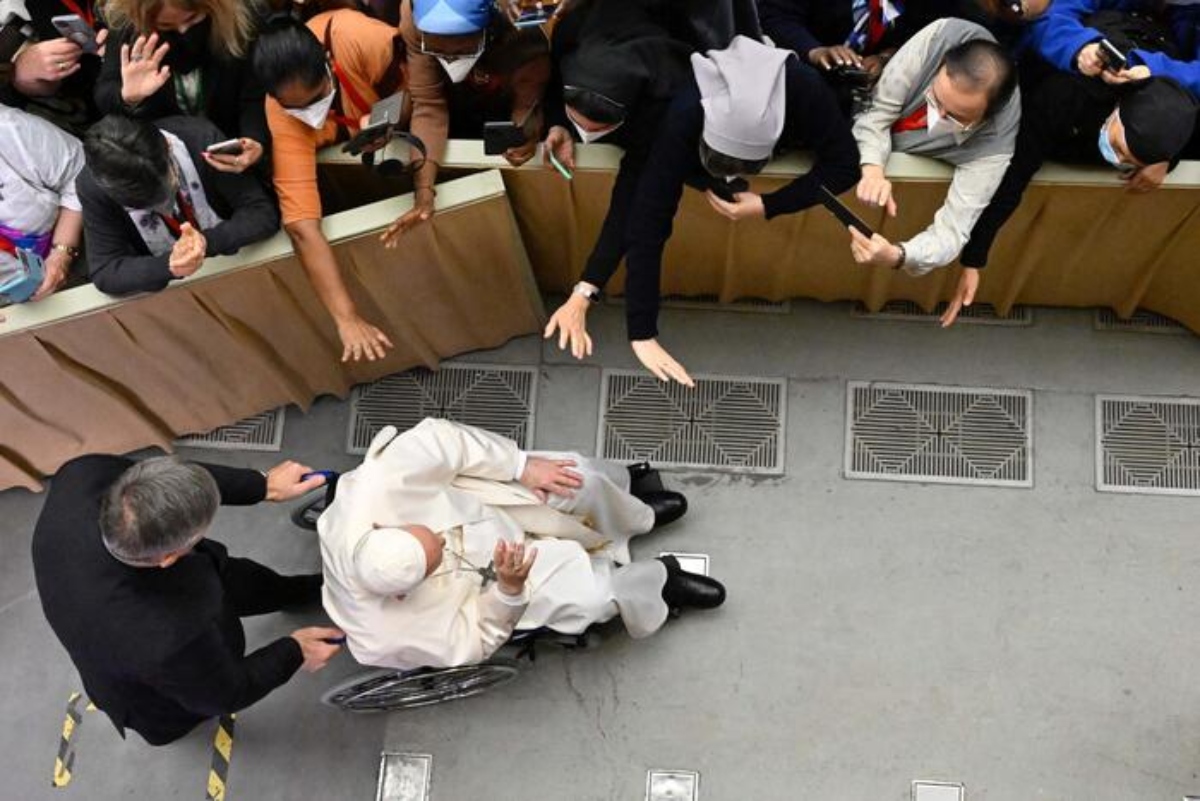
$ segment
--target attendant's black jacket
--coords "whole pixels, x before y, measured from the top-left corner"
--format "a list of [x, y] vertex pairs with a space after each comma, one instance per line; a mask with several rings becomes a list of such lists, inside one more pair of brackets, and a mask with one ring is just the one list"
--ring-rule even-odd
[[[151, 744], [162, 744], [178, 738], [208, 718], [236, 711], [252, 704], [289, 679], [303, 663], [302, 651], [295, 640], [286, 636], [246, 656], [244, 631], [222, 582], [228, 558], [226, 547], [207, 538], [169, 568], [134, 568], [115, 560], [103, 545], [98, 517], [104, 493], [134, 461], [116, 456], [84, 456], [65, 464], [54, 479], [34, 532], [32, 550], [37, 586], [45, 616], [78, 670], [89, 698], [112, 719], [118, 730], [135, 729]], [[247, 505], [264, 500], [266, 480], [258, 471], [203, 465], [217, 481], [222, 504]]]
[[[98, 185], [89, 168], [85, 166], [77, 178], [76, 187], [82, 205], [88, 270], [92, 282], [101, 291], [113, 295], [162, 290], [174, 278], [169, 269], [169, 254], [152, 255], [128, 213]], [[223, 139], [222, 133], [208, 120], [191, 117], [175, 117], [156, 121], [158, 126], [183, 140], [196, 167], [210, 205], [225, 222], [202, 232], [206, 239], [208, 256], [233, 254], [245, 245], [268, 238], [280, 229], [280, 217], [276, 204], [260, 182], [250, 173], [224, 173], [211, 168], [201, 155], [205, 147]]]

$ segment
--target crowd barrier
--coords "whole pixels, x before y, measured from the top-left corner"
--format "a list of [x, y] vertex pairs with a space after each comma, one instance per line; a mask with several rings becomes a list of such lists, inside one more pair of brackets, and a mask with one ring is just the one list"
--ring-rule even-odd
[[[180, 434], [204, 431], [289, 402], [305, 407], [321, 394], [345, 395], [351, 385], [537, 331], [545, 315], [538, 292], [565, 293], [576, 282], [606, 210], [621, 151], [603, 144], [579, 146], [573, 181], [535, 163], [514, 170], [470, 140], [450, 142], [434, 222], [405, 236], [400, 249], [383, 250], [376, 235], [413, 202], [406, 179], [379, 175], [332, 147], [321, 158], [322, 189], [329, 215], [324, 224], [363, 316], [384, 326], [397, 345], [382, 362], [342, 365], [335, 328], [315, 298], [284, 234], [227, 258], [210, 259], [196, 276], [157, 294], [115, 300], [87, 286], [67, 290], [40, 303], [4, 309], [0, 335], [0, 487], [40, 487], [40, 480], [76, 454], [126, 451], [151, 445], [167, 447]], [[1200, 275], [1194, 266], [1200, 239], [1200, 163], [1183, 163], [1157, 193], [1130, 194], [1111, 170], [1049, 166], [1040, 172], [994, 249], [977, 298], [1006, 313], [1014, 304], [1110, 308], [1125, 316], [1139, 307], [1165, 314], [1200, 332]], [[729, 222], [712, 211], [701, 194], [688, 190], [664, 259], [664, 294], [721, 298], [856, 300], [875, 310], [891, 299], [911, 300], [930, 311], [953, 294], [959, 271], [954, 267], [919, 278], [853, 263], [845, 230], [822, 208], [770, 221]], [[865, 220], [894, 241], [922, 230], [943, 201], [951, 170], [931, 160], [895, 155], [887, 166], [901, 210], [894, 220], [851, 203]], [[752, 183], [756, 191], [771, 191], [810, 167], [804, 155], [779, 159]], [[620, 273], [608, 290], [620, 294]]]
[[[1184, 162], [1169, 177], [1163, 189], [1144, 195], [1129, 193], [1113, 169], [1048, 166], [1037, 175], [1020, 208], [998, 238], [976, 299], [1006, 313], [1015, 304], [1074, 307], [1110, 307], [1124, 317], [1140, 307], [1170, 316], [1200, 332], [1200, 272], [1195, 267], [1200, 243], [1200, 162]], [[663, 292], [670, 295], [779, 300], [802, 297], [830, 301], [860, 301], [873, 311], [891, 300], [910, 300], [929, 310], [953, 295], [960, 271], [954, 266], [916, 279], [894, 270], [860, 267], [851, 258], [847, 232], [821, 207], [775, 220], [730, 222], [713, 211], [700, 193], [687, 190], [664, 259]], [[565, 293], [576, 281], [605, 214], [621, 151], [596, 143], [578, 147], [578, 168], [571, 182], [537, 163], [502, 172], [539, 287], [546, 292]], [[895, 242], [923, 230], [943, 201], [952, 170], [933, 160], [896, 154], [887, 165], [900, 209], [896, 219], [845, 198], [866, 222]], [[361, 166], [332, 149], [323, 155], [324, 168], [345, 202], [364, 188]], [[480, 142], [452, 141], [448, 150], [446, 169], [461, 171], [506, 166], [502, 158], [484, 156]], [[776, 160], [751, 184], [754, 191], [769, 192], [809, 169], [812, 161], [802, 154]], [[621, 274], [608, 291], [621, 294]]]
[[156, 294], [116, 299], [85, 286], [66, 290], [39, 303], [0, 309], [0, 467], [0, 488], [19, 486], [35, 489], [67, 459], [92, 451], [121, 453], [155, 444], [168, 449], [178, 435], [204, 431], [290, 402], [304, 408], [323, 393], [344, 396], [351, 386], [418, 365], [435, 366], [440, 359], [476, 349], [496, 347], [511, 338], [538, 330], [545, 315], [499, 174], [491, 170], [440, 185], [436, 222], [405, 235], [401, 248], [385, 250], [377, 234], [412, 205], [411, 196], [396, 197], [325, 218], [324, 225], [362, 316], [386, 329], [396, 346], [383, 361], [343, 364], [335, 326], [314, 295], [284, 233], [230, 257], [209, 259], [196, 275]]

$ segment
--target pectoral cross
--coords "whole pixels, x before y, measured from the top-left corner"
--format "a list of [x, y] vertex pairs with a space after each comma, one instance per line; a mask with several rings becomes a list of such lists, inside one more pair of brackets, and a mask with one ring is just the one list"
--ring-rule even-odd
[[483, 568], [476, 568], [475, 571], [481, 576], [481, 590], [485, 590], [489, 583], [497, 581], [497, 575], [494, 569], [494, 560], [490, 560], [488, 565]]

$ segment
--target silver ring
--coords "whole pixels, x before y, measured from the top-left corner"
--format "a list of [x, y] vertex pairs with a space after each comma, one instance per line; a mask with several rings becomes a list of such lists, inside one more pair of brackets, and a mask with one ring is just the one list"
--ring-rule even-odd
[[131, 61], [138, 62], [142, 60], [143, 60], [143, 56], [139, 53], [140, 54], [135, 54], [131, 56]]
[[66, 62], [59, 61], [57, 64], [57, 69], [60, 71], [65, 71], [68, 67]]

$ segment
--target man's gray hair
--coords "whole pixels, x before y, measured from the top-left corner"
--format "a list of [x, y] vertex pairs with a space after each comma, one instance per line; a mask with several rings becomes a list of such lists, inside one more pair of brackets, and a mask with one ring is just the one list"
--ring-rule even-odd
[[219, 490], [211, 474], [203, 468], [173, 456], [164, 456], [141, 461], [127, 469], [110, 488], [103, 500], [100, 515], [101, 530], [105, 545], [115, 558], [130, 564], [153, 565], [169, 554], [185, 549], [202, 535], [212, 521], [220, 502]]

